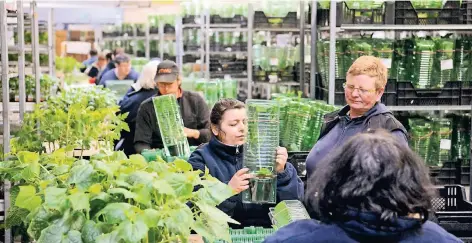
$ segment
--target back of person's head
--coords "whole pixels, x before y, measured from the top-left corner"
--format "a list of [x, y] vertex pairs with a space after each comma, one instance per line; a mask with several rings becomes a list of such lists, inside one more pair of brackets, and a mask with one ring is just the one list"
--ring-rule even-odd
[[89, 51], [89, 55], [92, 56], [96, 56], [98, 53], [96, 49], [92, 49]]
[[377, 89], [381, 89], [385, 88], [387, 81], [388, 69], [379, 58], [372, 56], [362, 56], [356, 59], [349, 69], [347, 73], [347, 78], [354, 76], [362, 75], [366, 75], [371, 77], [376, 78], [375, 84]]
[[102, 54], [98, 54], [97, 57], [99, 61], [103, 61], [107, 60], [107, 59], [106, 55], [101, 53]]
[[155, 78], [157, 70], [158, 64], [161, 62], [158, 60], [153, 60], [144, 65], [141, 73], [137, 82], [139, 86], [145, 89], [155, 89], [156, 87]]
[[431, 200], [432, 196], [431, 185], [425, 164], [417, 155], [406, 146], [397, 141], [391, 134], [383, 131], [359, 134], [351, 138], [342, 146], [317, 165], [316, 170], [307, 183], [308, 189], [306, 196], [307, 206], [312, 207], [322, 221], [337, 221], [349, 208], [377, 214], [384, 221], [389, 221], [397, 217], [418, 214], [427, 220], [427, 213], [431, 206]]

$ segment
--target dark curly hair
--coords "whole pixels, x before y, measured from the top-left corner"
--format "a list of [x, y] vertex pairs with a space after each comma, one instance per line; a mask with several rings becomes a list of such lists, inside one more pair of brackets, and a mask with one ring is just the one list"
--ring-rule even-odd
[[341, 147], [318, 164], [317, 168], [307, 183], [308, 187], [306, 198], [306, 205], [323, 221], [335, 221], [341, 217], [346, 210], [354, 208], [362, 211], [371, 212], [379, 215], [382, 221], [389, 221], [401, 216], [418, 213], [425, 221], [428, 216], [428, 212], [431, 207], [431, 200], [433, 196], [432, 187], [424, 162], [406, 146], [397, 141], [391, 134], [384, 131], [377, 131], [369, 133], [365, 133], [354, 136]]

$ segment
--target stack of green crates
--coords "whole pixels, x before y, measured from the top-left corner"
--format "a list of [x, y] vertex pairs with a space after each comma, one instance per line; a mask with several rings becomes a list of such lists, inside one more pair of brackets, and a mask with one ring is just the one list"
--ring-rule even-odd
[[289, 224], [295, 221], [307, 219], [311, 219], [305, 207], [300, 201], [296, 200], [286, 200], [277, 204], [274, 208], [270, 208], [270, 212], [269, 215], [271, 219], [273, 224], [275, 228], [280, 228]]
[[[271, 234], [275, 233], [275, 229], [271, 228], [253, 227], [252, 225], [251, 227], [247, 227], [243, 229], [230, 229], [231, 242], [234, 243], [262, 243], [266, 237], [270, 236]], [[216, 243], [227, 243], [227, 242], [220, 240], [213, 242]]]

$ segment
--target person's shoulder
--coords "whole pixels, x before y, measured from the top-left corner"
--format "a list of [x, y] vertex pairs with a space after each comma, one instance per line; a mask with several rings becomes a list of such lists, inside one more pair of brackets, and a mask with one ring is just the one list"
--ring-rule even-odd
[[139, 107], [141, 110], [144, 109], [148, 110], [151, 109], [153, 110], [154, 109], [153, 107], [153, 103], [152, 101], [154, 96], [152, 96], [146, 99], [141, 103]]
[[198, 93], [193, 91], [183, 91], [183, 95], [192, 100], [200, 100], [204, 101], [203, 97]]
[[274, 234], [266, 239], [264, 242], [269, 243], [284, 243], [295, 242], [299, 243], [312, 242], [317, 242], [316, 238], [320, 240], [324, 233], [325, 234], [333, 235], [340, 234], [344, 234], [344, 232], [339, 228], [333, 225], [329, 225], [321, 224], [316, 221], [312, 219], [306, 219], [304, 220], [297, 221], [281, 228]]
[[455, 236], [449, 233], [441, 227], [435, 223], [430, 221], [425, 222], [422, 227], [423, 235], [438, 243], [455, 242], [463, 242]]

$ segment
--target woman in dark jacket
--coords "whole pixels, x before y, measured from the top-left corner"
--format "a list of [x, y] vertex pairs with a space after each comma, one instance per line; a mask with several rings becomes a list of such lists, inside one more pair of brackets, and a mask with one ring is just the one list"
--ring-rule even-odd
[[144, 66], [139, 78], [136, 83], [134, 83], [120, 102], [120, 113], [129, 113], [125, 121], [127, 122], [130, 129], [130, 132], [122, 131], [121, 134], [122, 145], [118, 149], [124, 151], [126, 155], [136, 154], [134, 147], [134, 138], [135, 132], [136, 118], [139, 106], [143, 101], [156, 94], [156, 84], [154, 80], [156, 73], [158, 64], [161, 62], [156, 60], [155, 61], [151, 61]]
[[[247, 168], [243, 168], [243, 145], [245, 141], [247, 114], [246, 113], [245, 106], [242, 102], [232, 99], [222, 99], [214, 105], [210, 115], [212, 137], [209, 143], [204, 145], [193, 153], [189, 160], [195, 170], [205, 171], [206, 166], [209, 170], [210, 174], [223, 182], [228, 184], [237, 194], [223, 202], [218, 207], [234, 219], [242, 224], [234, 227], [259, 226], [271, 227], [271, 223], [268, 216], [268, 205], [246, 204], [242, 204], [242, 198], [240, 193], [248, 188], [250, 175]], [[276, 163], [277, 179], [277, 201], [288, 200], [301, 199], [304, 193], [303, 184], [297, 175], [296, 169], [290, 163], [286, 163], [288, 155], [286, 148], [279, 148], [277, 151]]]
[[433, 222], [427, 221], [432, 199], [431, 186], [424, 162], [406, 146], [393, 135], [384, 131], [382, 132], [360, 134], [352, 137], [339, 149], [320, 162], [320, 166], [309, 180], [306, 204], [316, 212], [315, 217], [319, 218], [321, 222], [313, 220], [305, 220], [297, 221], [282, 228], [273, 235], [266, 239], [267, 243], [295, 242], [300, 243], [334, 242], [403, 242], [420, 243], [432, 242], [436, 243], [457, 242], [462, 242]]

